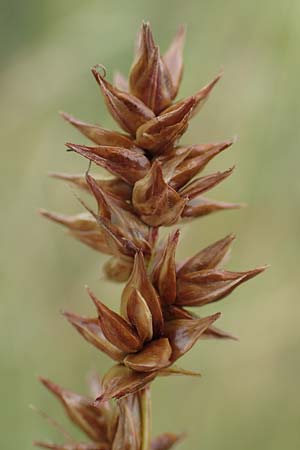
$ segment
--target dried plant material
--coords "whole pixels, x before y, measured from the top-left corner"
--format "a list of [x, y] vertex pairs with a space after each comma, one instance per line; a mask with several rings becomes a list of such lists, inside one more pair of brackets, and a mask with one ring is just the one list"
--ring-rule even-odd
[[190, 117], [193, 109], [197, 103], [195, 97], [191, 97], [165, 110], [158, 116], [146, 122], [137, 129], [136, 136], [136, 141], [137, 145], [155, 154], [160, 154], [170, 148], [183, 134], [187, 130]]
[[127, 132], [132, 135], [134, 135], [137, 129], [142, 125], [153, 118], [154, 114], [150, 108], [149, 108], [141, 101], [137, 97], [113, 87], [98, 70], [98, 66], [96, 66], [91, 70], [94, 76], [101, 89], [106, 105], [112, 116], [121, 127]]
[[[188, 98], [176, 100], [183, 72], [183, 49], [185, 38], [185, 27], [179, 28], [166, 53], [162, 55], [148, 23], [144, 21], [138, 34], [135, 56], [128, 78], [119, 72], [115, 73], [113, 85], [108, 81], [104, 67], [99, 65], [93, 67], [92, 72], [99, 86], [108, 110], [123, 131], [112, 131], [101, 126], [83, 122], [66, 113], [62, 113], [63, 118], [94, 144], [93, 146], [71, 143], [66, 144], [67, 148], [89, 161], [89, 167], [84, 176], [53, 172], [50, 176], [67, 182], [91, 195], [95, 203], [95, 210], [79, 199], [86, 212], [82, 214], [68, 215], [41, 210], [40, 215], [64, 226], [70, 235], [94, 249], [111, 256], [102, 269], [108, 279], [125, 283], [121, 296], [120, 312], [113, 311], [88, 288], [88, 293], [96, 308], [97, 316], [90, 318], [67, 312], [63, 315], [85, 340], [116, 362], [108, 371], [101, 382], [97, 379], [93, 384], [93, 399], [66, 390], [44, 378], [40, 380], [60, 401], [69, 417], [89, 438], [90, 442], [76, 442], [63, 430], [66, 442], [62, 444], [35, 442], [38, 447], [55, 450], [169, 450], [181, 440], [183, 435], [164, 433], [151, 441], [150, 384], [158, 377], [177, 375], [199, 377], [200, 373], [179, 367], [174, 363], [204, 339], [237, 340], [234, 335], [215, 326], [220, 312], [201, 318], [191, 309], [222, 300], [240, 285], [264, 271], [266, 266], [246, 271], [228, 271], [223, 268], [235, 236], [231, 234], [215, 242], [183, 261], [176, 261], [176, 252], [179, 241], [179, 230], [172, 231], [165, 239], [158, 241], [159, 227], [170, 226], [217, 211], [241, 208], [241, 204], [208, 199], [202, 195], [232, 175], [233, 169], [206, 174], [200, 174], [210, 161], [234, 143], [234, 139], [213, 143], [190, 145], [179, 144], [179, 140], [187, 129], [191, 120], [203, 106], [222, 75], [218, 74], [213, 80]], [[112, 178], [102, 179], [89, 173], [92, 163], [108, 171]], [[63, 428], [51, 421], [58, 429]]]
[[141, 100], [156, 114], [160, 113], [164, 109], [168, 107], [172, 102], [174, 90], [171, 74], [160, 55], [159, 47], [155, 45], [149, 23], [143, 23], [141, 29], [139, 37], [139, 45], [136, 56], [136, 59], [131, 69], [129, 78], [130, 92]]
[[161, 257], [154, 267], [152, 276], [153, 282], [157, 289], [159, 293], [161, 300], [163, 304], [171, 304], [175, 302], [176, 296], [176, 270], [175, 253], [179, 238], [179, 230], [177, 230], [173, 233], [165, 240], [165, 244], [161, 253]]
[[132, 199], [133, 205], [141, 220], [150, 226], [157, 227], [164, 225], [171, 225], [177, 222], [186, 204], [186, 199], [181, 197], [179, 194], [164, 181], [161, 168], [158, 162], [154, 162], [150, 170], [146, 176], [135, 184]]
[[165, 334], [168, 338], [172, 348], [172, 360], [174, 361], [185, 354], [197, 341], [207, 328], [220, 317], [220, 313], [213, 314], [214, 315], [200, 319], [196, 319], [184, 320], [186, 319], [173, 320], [166, 322], [165, 330]]
[[105, 423], [105, 416], [106, 412], [104, 407], [97, 408], [89, 398], [85, 397], [64, 389], [47, 379], [40, 377], [40, 380], [47, 389], [51, 391], [60, 401], [63, 405], [66, 412], [69, 417], [75, 424], [81, 428], [88, 437], [95, 441], [106, 441], [107, 437], [107, 427]]
[[[91, 442], [76, 442], [66, 433], [66, 438], [69, 442], [58, 444], [36, 441], [35, 440], [34, 445], [44, 449], [59, 450], [141, 450], [146, 442], [145, 438], [149, 439], [149, 449], [164, 449], [170, 448], [182, 438], [182, 435], [175, 435], [170, 433], [166, 433], [157, 437], [151, 444], [150, 435], [145, 436], [145, 427], [149, 421], [149, 417], [150, 411], [147, 406], [147, 402], [149, 399], [149, 391], [141, 389], [138, 393], [122, 399], [114, 404], [103, 401], [95, 403], [91, 398], [77, 394], [63, 388], [49, 380], [41, 377], [40, 380], [47, 389], [54, 394], [62, 404], [70, 420], [78, 426], [91, 440]], [[118, 366], [111, 371], [110, 378], [115, 380], [120, 369]], [[124, 368], [126, 374], [130, 374], [130, 370]], [[103, 380], [104, 387], [107, 381]]]
[[98, 349], [106, 354], [114, 360], [118, 361], [122, 361], [125, 355], [126, 354], [112, 344], [105, 336], [99, 322], [98, 318], [90, 318], [82, 317], [76, 314], [68, 312], [63, 313], [67, 319], [74, 327], [84, 338], [87, 341], [93, 345]]
[[160, 338], [162, 339], [155, 340], [144, 346], [143, 350], [136, 354], [131, 355], [127, 356], [124, 360], [124, 364], [128, 367], [136, 371], [141, 372], [150, 372], [155, 370], [159, 370], [171, 364], [170, 358], [172, 353], [172, 349], [169, 342], [168, 338]]
[[136, 149], [134, 142], [126, 135], [115, 131], [111, 131], [101, 127], [98, 125], [94, 125], [83, 122], [64, 112], [60, 114], [67, 122], [71, 124], [83, 134], [83, 135], [96, 144], [100, 146], [106, 146], [111, 147], [111, 146], [127, 148], [128, 149]]
[[138, 290], [146, 302], [152, 315], [153, 333], [155, 337], [159, 336], [163, 330], [163, 316], [159, 298], [147, 274], [143, 254], [139, 251], [135, 257], [133, 269], [122, 294], [121, 307], [122, 314], [127, 318], [127, 308], [128, 302], [135, 290]]
[[66, 145], [68, 149], [74, 151], [82, 156], [83, 156], [96, 164], [108, 170], [110, 173], [119, 177], [129, 184], [133, 184], [137, 181], [145, 176], [150, 167], [150, 164], [148, 160], [143, 154], [130, 149], [122, 148], [124, 147], [107, 146], [101, 145], [103, 146], [92, 147], [68, 143]]
[[242, 283], [254, 277], [264, 271], [266, 266], [245, 272], [233, 272], [216, 269], [209, 269], [191, 273], [183, 276], [177, 281], [177, 298], [176, 303], [180, 305], [189, 306], [199, 306], [219, 300], [230, 294], [234, 289]]
[[218, 267], [222, 262], [230, 250], [231, 245], [236, 237], [232, 234], [231, 234], [209, 246], [202, 250], [192, 257], [177, 266], [177, 275], [180, 279], [184, 274], [195, 272], [201, 270], [210, 269]]
[[126, 317], [128, 317], [129, 322], [133, 325], [137, 332], [139, 336], [143, 342], [151, 340], [153, 336], [153, 332], [152, 315], [148, 305], [146, 301], [138, 289], [134, 289], [129, 295], [127, 299], [127, 304]]
[[186, 436], [182, 435], [184, 434], [178, 435], [171, 433], [165, 433], [158, 436], [152, 441], [151, 450], [167, 450], [171, 449], [174, 445], [178, 443]]
[[132, 327], [120, 316], [111, 310], [107, 307], [94, 296], [90, 289], [87, 290], [98, 311], [100, 325], [106, 338], [116, 347], [122, 351], [128, 353], [136, 352], [141, 348], [142, 344], [141, 340], [134, 331]]

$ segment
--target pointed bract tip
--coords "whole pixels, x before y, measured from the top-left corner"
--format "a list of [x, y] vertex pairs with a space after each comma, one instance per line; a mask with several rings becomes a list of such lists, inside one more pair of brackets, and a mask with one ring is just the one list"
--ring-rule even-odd
[[42, 376], [38, 376], [38, 380], [49, 390], [53, 393], [55, 394], [59, 394], [61, 393], [61, 389], [59, 386], [48, 379]]
[[[104, 65], [97, 63], [99, 64], [94, 65], [91, 69], [91, 70], [93, 74], [97, 80], [101, 81], [103, 80], [101, 79], [106, 77], [106, 69]], [[100, 74], [98, 69], [100, 68], [102, 70], [103, 74]]]
[[59, 111], [59, 115], [65, 120], [68, 122], [72, 120], [73, 118], [73, 116], [63, 111]]
[[97, 298], [90, 288], [86, 285], [85, 288], [89, 296], [93, 302], [97, 310], [102, 309], [102, 306], [104, 306]]
[[37, 211], [37, 212], [40, 216], [47, 217], [48, 217], [48, 211], [46, 209], [42, 208], [38, 208]]
[[250, 271], [249, 272], [253, 273], [254, 276], [263, 272], [272, 266], [270, 264], [266, 264], [262, 266], [261, 266]]
[[221, 312], [217, 312], [210, 316], [210, 321], [211, 319], [212, 323], [219, 319], [220, 318], [222, 314]]

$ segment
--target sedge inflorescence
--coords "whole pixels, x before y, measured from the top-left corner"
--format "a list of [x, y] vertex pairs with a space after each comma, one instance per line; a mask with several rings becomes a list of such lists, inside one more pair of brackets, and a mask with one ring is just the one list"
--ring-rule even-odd
[[159, 239], [159, 228], [185, 223], [189, 219], [198, 217], [217, 211], [237, 208], [241, 205], [207, 199], [203, 194], [231, 175], [233, 169], [199, 176], [210, 160], [232, 145], [234, 140], [186, 146], [178, 143], [194, 115], [198, 113], [221, 76], [217, 75], [210, 83], [186, 99], [175, 100], [182, 77], [183, 63], [182, 53], [185, 35], [184, 27], [180, 27], [167, 52], [162, 56], [154, 40], [149, 24], [143, 23], [138, 36], [134, 61], [128, 79], [117, 73], [113, 85], [108, 81], [103, 67], [98, 65], [92, 69], [108, 110], [123, 131], [111, 131], [99, 126], [83, 122], [64, 112], [63, 117], [94, 144], [90, 146], [67, 142], [67, 148], [94, 164], [107, 170], [113, 177], [104, 179], [91, 175], [89, 170], [83, 175], [52, 173], [53, 177], [64, 180], [91, 194], [97, 208], [90, 208], [83, 202], [85, 212], [72, 216], [41, 210], [42, 215], [65, 226], [73, 237], [96, 250], [111, 256], [103, 270], [109, 279], [124, 283], [119, 313], [113, 311], [87, 287], [87, 293], [95, 307], [95, 317], [84, 317], [72, 312], [63, 312], [66, 318], [84, 339], [113, 360], [114, 364], [98, 383], [97, 392], [93, 398], [84, 397], [66, 390], [46, 379], [40, 380], [62, 403], [69, 416], [89, 437], [90, 443], [68, 442], [60, 445], [37, 442], [40, 447], [61, 450], [168, 450], [179, 440], [181, 436], [166, 433], [151, 441], [149, 427], [149, 386], [156, 377], [176, 374], [197, 375], [178, 366], [177, 361], [201, 339], [236, 339], [230, 333], [214, 326], [221, 313], [200, 317], [192, 309], [223, 299], [242, 283], [262, 272], [264, 267], [242, 272], [228, 271], [222, 267], [234, 239], [233, 235], [226, 236], [200, 251], [185, 261], [177, 261], [176, 250], [179, 239], [179, 229], [173, 229], [165, 239]]

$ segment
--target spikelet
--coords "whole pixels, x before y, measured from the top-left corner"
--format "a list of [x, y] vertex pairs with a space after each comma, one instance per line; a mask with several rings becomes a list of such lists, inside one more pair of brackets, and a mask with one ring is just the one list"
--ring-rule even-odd
[[191, 120], [201, 109], [221, 77], [221, 73], [186, 99], [176, 100], [183, 71], [182, 55], [185, 36], [185, 27], [180, 27], [166, 53], [162, 55], [154, 40], [149, 24], [144, 22], [138, 35], [136, 55], [127, 80], [122, 74], [116, 73], [113, 84], [108, 81], [104, 67], [95, 65], [92, 71], [109, 112], [122, 130], [110, 131], [99, 125], [85, 123], [66, 113], [62, 113], [63, 118], [91, 141], [92, 145], [66, 143], [67, 149], [108, 172], [112, 178], [102, 179], [88, 171], [80, 176], [52, 172], [51, 177], [63, 180], [90, 194], [94, 203], [92, 207], [81, 201], [85, 209], [84, 213], [71, 216], [40, 210], [41, 215], [66, 227], [70, 235], [95, 250], [111, 256], [104, 266], [105, 275], [112, 280], [126, 283], [122, 292], [119, 312], [110, 309], [87, 287], [88, 294], [96, 309], [95, 317], [86, 317], [70, 312], [63, 312], [66, 319], [84, 339], [113, 360], [114, 364], [104, 376], [92, 399], [72, 393], [43, 378], [42, 382], [62, 403], [69, 417], [90, 439], [89, 443], [69, 442], [59, 445], [36, 442], [39, 447], [57, 450], [169, 450], [182, 436], [166, 433], [150, 441], [150, 384], [157, 377], [177, 374], [194, 376], [200, 374], [179, 368], [175, 363], [203, 338], [236, 339], [231, 333], [216, 327], [214, 323], [220, 316], [219, 312], [202, 318], [191, 309], [216, 302], [226, 297], [240, 285], [262, 272], [265, 266], [242, 272], [227, 271], [222, 267], [235, 236], [229, 235], [208, 246], [185, 261], [176, 261], [176, 251], [179, 240], [179, 230], [172, 231], [165, 240], [159, 241], [159, 227], [183, 223], [190, 218], [196, 218], [217, 211], [238, 208], [243, 205], [207, 199], [202, 195], [232, 175], [233, 168], [205, 175], [201, 173], [210, 161], [233, 144], [234, 140], [186, 146], [179, 143]]

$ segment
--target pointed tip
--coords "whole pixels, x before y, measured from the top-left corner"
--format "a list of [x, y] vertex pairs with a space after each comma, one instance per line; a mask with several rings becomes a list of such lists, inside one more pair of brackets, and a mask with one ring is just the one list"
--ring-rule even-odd
[[106, 305], [103, 305], [101, 301], [97, 299], [97, 298], [90, 288], [86, 285], [85, 288], [90, 298], [93, 302], [95, 306], [98, 311], [102, 311], [105, 306]]
[[181, 23], [178, 27], [177, 31], [177, 35], [181, 37], [185, 37], [187, 30], [187, 24], [183, 23]]
[[71, 149], [77, 149], [78, 145], [76, 144], [74, 144], [70, 142], [66, 142], [65, 145], [67, 147]]
[[59, 111], [59, 115], [65, 120], [68, 122], [71, 122], [73, 118], [73, 116], [63, 111]]
[[224, 179], [230, 176], [234, 171], [236, 167], [236, 165], [233, 165], [233, 166], [222, 172], [219, 172], [221, 179]]
[[236, 240], [236, 235], [233, 233], [231, 233], [227, 235], [224, 239], [224, 240], [229, 242], [230, 243]]
[[58, 172], [49, 171], [47, 174], [49, 177], [56, 179], [59, 179], [64, 180], [64, 177], [62, 173]]
[[[99, 83], [101, 83], [103, 82], [105, 77], [106, 77], [106, 69], [104, 65], [97, 63], [99, 64], [94, 65], [91, 69], [92, 72], [94, 76]], [[100, 68], [102, 70], [103, 74], [100, 73], [98, 69]]]
[[222, 314], [221, 312], [216, 312], [218, 313], [215, 313], [212, 315], [210, 317], [213, 322], [220, 318]]
[[37, 212], [40, 216], [50, 220], [59, 224], [67, 226], [68, 221], [66, 216], [65, 215], [52, 212], [51, 212], [43, 208], [39, 208], [37, 211]]
[[65, 310], [60, 310], [60, 314], [68, 320], [69, 322], [73, 324], [76, 319], [78, 319], [78, 316], [75, 314]]
[[42, 208], [38, 208], [37, 211], [38, 214], [44, 217], [48, 217], [48, 211], [46, 209]]
[[75, 144], [68, 142], [66, 144], [65, 142], [66, 151], [70, 152], [73, 151], [77, 152], [80, 148], [82, 146], [77, 145], [79, 144]]
[[213, 78], [211, 82], [208, 83], [204, 89], [206, 89], [207, 93], [209, 93], [220, 80], [223, 76], [224, 72], [223, 71], [219, 71], [219, 73]]
[[262, 266], [261, 266], [250, 271], [253, 275], [254, 276], [255, 276], [263, 272], [272, 266], [270, 264], [266, 264]]
[[59, 395], [61, 394], [61, 388], [56, 384], [49, 380], [49, 379], [42, 376], [38, 376], [38, 380], [49, 390], [54, 394]]

